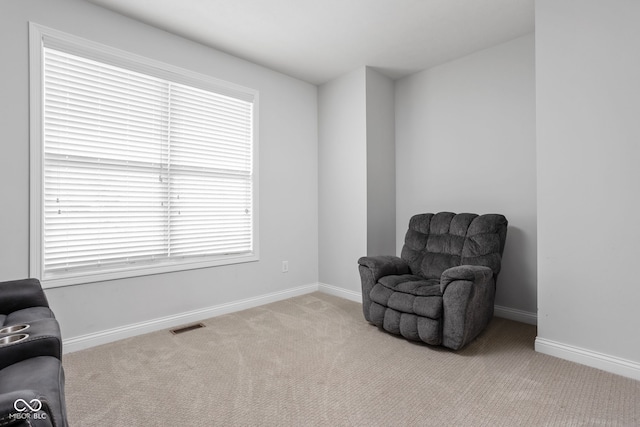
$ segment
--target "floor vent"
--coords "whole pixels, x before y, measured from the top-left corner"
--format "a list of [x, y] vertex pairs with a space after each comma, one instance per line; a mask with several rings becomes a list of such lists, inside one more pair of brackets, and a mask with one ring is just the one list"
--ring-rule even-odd
[[179, 334], [198, 329], [205, 327], [205, 325], [201, 323], [197, 323], [199, 324], [195, 324], [182, 327], [170, 330], [171, 334]]

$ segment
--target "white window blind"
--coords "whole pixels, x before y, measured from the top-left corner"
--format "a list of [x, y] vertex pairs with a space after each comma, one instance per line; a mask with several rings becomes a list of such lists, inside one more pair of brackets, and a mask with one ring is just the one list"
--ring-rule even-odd
[[43, 92], [42, 275], [43, 279], [170, 264], [254, 253], [253, 101], [250, 96], [234, 97], [223, 91], [206, 90], [83, 57], [45, 46], [43, 50]]

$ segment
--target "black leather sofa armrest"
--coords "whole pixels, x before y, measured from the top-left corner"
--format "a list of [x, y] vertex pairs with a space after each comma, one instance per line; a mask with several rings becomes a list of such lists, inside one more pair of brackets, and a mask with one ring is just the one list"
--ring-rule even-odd
[[462, 265], [447, 269], [442, 273], [440, 287], [441, 285], [441, 292], [444, 294], [449, 284], [457, 280], [469, 281], [479, 285], [489, 283], [493, 276], [493, 272], [489, 267], [472, 265]]
[[9, 314], [18, 310], [31, 307], [49, 307], [48, 301], [39, 281], [36, 279], [31, 278], [12, 281], [0, 282], [0, 314]]
[[54, 319], [45, 319], [32, 322], [25, 333], [29, 335], [26, 339], [0, 347], [0, 370], [21, 361], [41, 356], [49, 356], [60, 360], [62, 357], [62, 341], [60, 328], [58, 322]]
[[396, 256], [373, 256], [371, 257], [362, 257], [358, 260], [358, 264], [367, 268], [370, 269], [374, 283], [378, 281], [382, 277], [390, 275], [410, 274], [410, 269], [408, 263], [404, 260]]
[[32, 390], [18, 390], [0, 394], [0, 426], [23, 427], [54, 427], [51, 413], [46, 401], [39, 394]]

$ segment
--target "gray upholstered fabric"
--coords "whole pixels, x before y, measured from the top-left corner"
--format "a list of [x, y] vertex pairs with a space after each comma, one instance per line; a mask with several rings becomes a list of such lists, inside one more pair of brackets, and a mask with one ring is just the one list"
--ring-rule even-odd
[[442, 212], [435, 214], [419, 214], [411, 218], [400, 257], [391, 256], [363, 257], [358, 262], [362, 282], [363, 310], [366, 320], [392, 333], [401, 335], [408, 339], [417, 340], [436, 345], [441, 344], [454, 349], [459, 349], [479, 334], [484, 328], [493, 315], [496, 279], [500, 269], [506, 236], [507, 221], [504, 216], [497, 214], [480, 215], [467, 213], [459, 214]]

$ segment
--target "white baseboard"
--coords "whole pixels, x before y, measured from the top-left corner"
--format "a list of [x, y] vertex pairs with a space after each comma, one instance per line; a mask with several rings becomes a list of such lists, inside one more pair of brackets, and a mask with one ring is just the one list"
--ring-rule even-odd
[[[69, 353], [123, 339], [199, 321], [209, 318], [247, 309], [317, 291], [359, 303], [363, 302], [361, 292], [354, 291], [323, 283], [314, 283], [286, 290], [191, 311], [115, 328], [75, 337], [63, 340], [64, 353]], [[536, 316], [530, 313], [505, 307], [495, 306], [495, 312], [496, 316], [531, 324], [536, 324]]]
[[574, 362], [633, 379], [640, 380], [640, 363], [635, 362], [601, 353], [577, 347], [538, 337], [535, 341], [535, 351]]
[[318, 291], [318, 284], [314, 283], [286, 290], [200, 309], [115, 328], [63, 340], [64, 353], [70, 353], [103, 344], [139, 335], [203, 320], [209, 318], [247, 309], [278, 301], [313, 292]]
[[355, 302], [362, 303], [362, 296], [361, 292], [352, 291], [336, 286], [323, 283], [318, 283], [318, 291], [331, 295], [343, 298]]
[[507, 307], [496, 305], [494, 307], [494, 312], [495, 316], [524, 323], [533, 325], [537, 325], [537, 314]]

